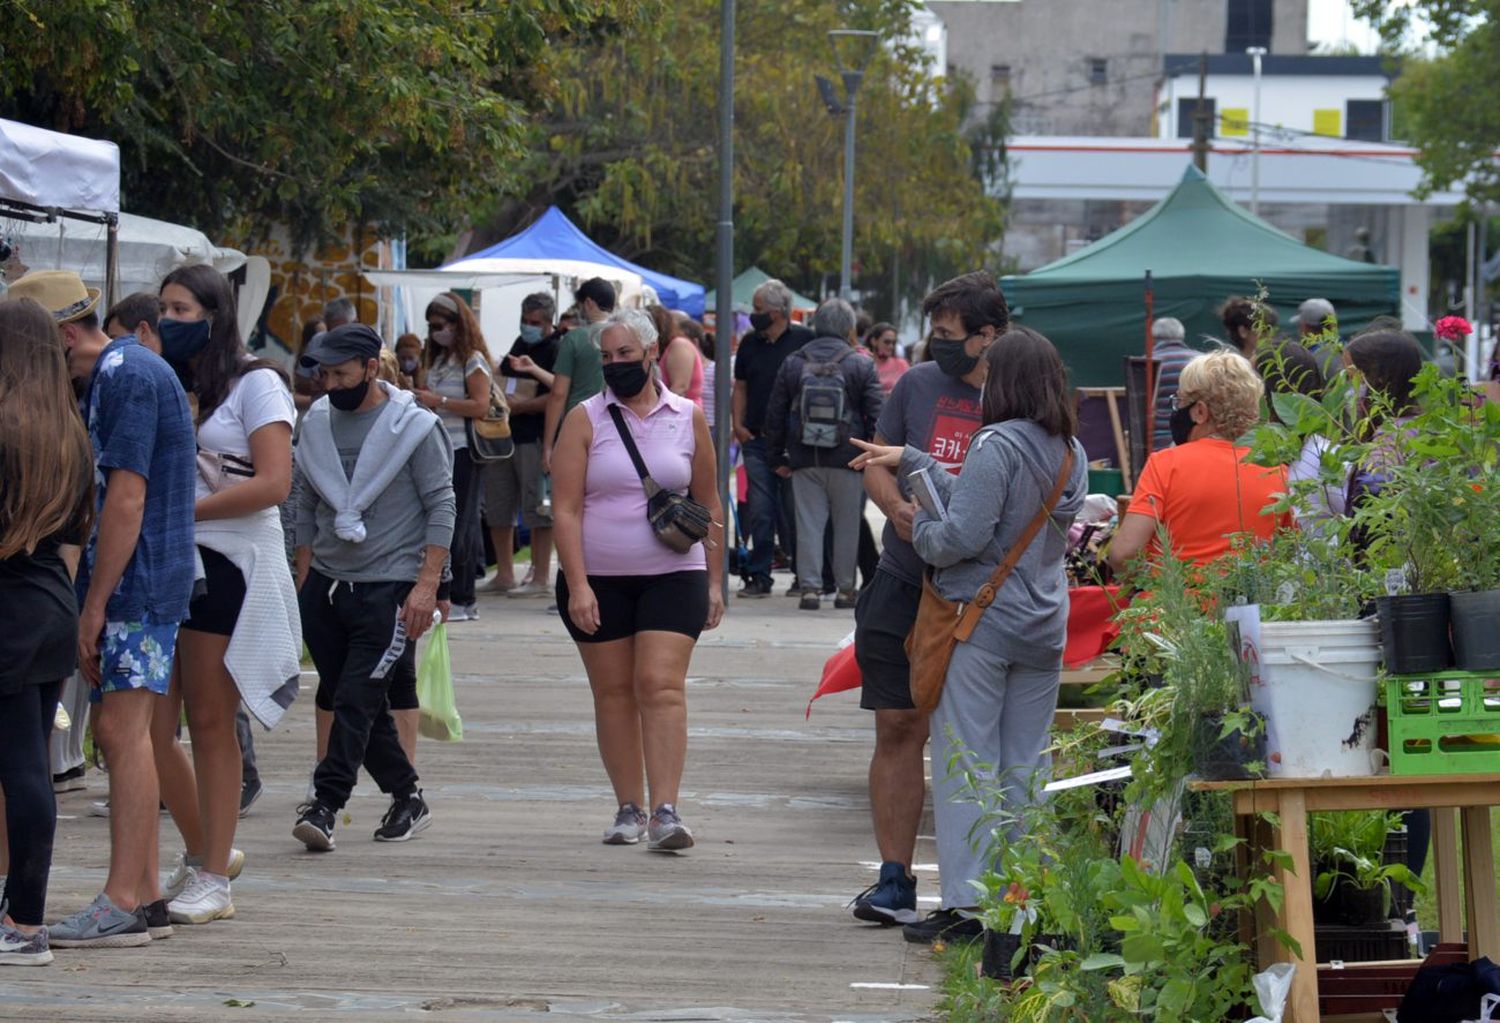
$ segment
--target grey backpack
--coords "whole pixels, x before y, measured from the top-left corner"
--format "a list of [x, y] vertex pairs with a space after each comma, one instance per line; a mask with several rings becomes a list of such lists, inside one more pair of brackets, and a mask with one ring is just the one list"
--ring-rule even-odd
[[829, 361], [816, 361], [803, 354], [804, 361], [798, 405], [801, 430], [801, 443], [805, 446], [824, 449], [838, 448], [847, 438], [847, 389], [839, 364], [854, 352], [852, 347], [841, 351]]

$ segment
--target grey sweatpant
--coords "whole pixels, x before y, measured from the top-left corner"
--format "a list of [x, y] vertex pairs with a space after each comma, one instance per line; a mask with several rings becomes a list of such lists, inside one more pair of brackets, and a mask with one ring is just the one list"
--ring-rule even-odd
[[823, 536], [831, 515], [833, 534], [832, 551], [834, 580], [839, 592], [854, 592], [858, 552], [862, 498], [864, 493], [862, 476], [858, 471], [840, 468], [815, 467], [794, 469], [792, 479], [797, 538], [796, 567], [798, 581], [805, 592], [818, 593], [823, 590]]
[[[941, 699], [930, 720], [932, 742], [931, 763], [942, 907], [958, 909], [976, 906], [978, 898], [972, 885], [990, 865], [997, 829], [1007, 838], [1018, 838], [1023, 828], [984, 818], [997, 811], [1020, 815], [1037, 799], [1050, 771], [1050, 731], [1060, 687], [1060, 665], [1044, 669], [1011, 664], [997, 654], [960, 642], [953, 653]], [[964, 771], [978, 781], [978, 792], [970, 788]]]

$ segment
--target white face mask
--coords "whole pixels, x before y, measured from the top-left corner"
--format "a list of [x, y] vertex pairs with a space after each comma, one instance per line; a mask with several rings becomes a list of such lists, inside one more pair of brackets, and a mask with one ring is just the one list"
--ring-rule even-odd
[[430, 333], [430, 340], [442, 347], [447, 348], [451, 347], [455, 340], [455, 329], [450, 325]]

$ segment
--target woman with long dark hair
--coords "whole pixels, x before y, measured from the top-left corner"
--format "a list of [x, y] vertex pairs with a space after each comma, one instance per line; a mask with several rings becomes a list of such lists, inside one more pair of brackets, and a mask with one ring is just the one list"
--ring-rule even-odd
[[[187, 845], [164, 894], [173, 923], [205, 923], [234, 916], [229, 884], [244, 861], [233, 845], [242, 787], [241, 756], [234, 720], [241, 701], [269, 729], [296, 694], [302, 644], [296, 597], [287, 563], [279, 507], [291, 491], [292, 433], [296, 415], [291, 392], [278, 366], [249, 357], [239, 332], [234, 298], [225, 275], [203, 264], [173, 270], [161, 283], [158, 327], [163, 357], [178, 373], [193, 405], [198, 448], [194, 530], [202, 584], [180, 629], [174, 686], [153, 717], [153, 739], [164, 798]], [[194, 771], [190, 770], [173, 735], [183, 701], [191, 734]]]
[[[930, 455], [915, 448], [886, 448], [855, 441], [867, 451], [853, 466], [898, 465], [901, 475], [924, 471], [948, 506], [945, 521], [918, 511], [912, 529], [913, 547], [933, 570], [932, 585], [948, 600], [972, 602], [1026, 533], [1061, 481], [1058, 497], [968, 639], [954, 650], [939, 704], [931, 716], [934, 804], [943, 906], [923, 921], [905, 926], [911, 942], [978, 935], [975, 885], [994, 851], [973, 841], [982, 817], [998, 812], [1012, 815], [1011, 838], [1021, 829], [1019, 818], [1037, 794], [1039, 776], [1049, 768], [1048, 735], [1058, 696], [1068, 611], [1067, 584], [1063, 566], [1068, 528], [1087, 491], [1087, 458], [1079, 441], [1065, 366], [1052, 343], [1034, 330], [1012, 326], [985, 350], [987, 373], [980, 407], [984, 425], [974, 434], [958, 477], [951, 477]], [[989, 805], [974, 800], [965, 781], [970, 772], [994, 782], [980, 787]]]
[[43, 923], [56, 817], [47, 746], [63, 681], [77, 668], [78, 606], [73, 584], [79, 549], [90, 533], [94, 505], [92, 449], [75, 401], [63, 349], [53, 317], [35, 301], [22, 298], [0, 302], [0, 612], [11, 625], [0, 639], [0, 787], [3, 791], [9, 865], [1, 905], [8, 907], [0, 923], [0, 965], [44, 965], [53, 959]]
[[484, 416], [488, 411], [493, 361], [473, 312], [460, 296], [446, 291], [433, 298], [425, 310], [429, 333], [422, 358], [424, 385], [413, 393], [423, 406], [437, 412], [447, 431], [455, 452], [453, 472], [456, 503], [456, 518], [450, 556], [452, 577], [450, 622], [478, 619], [475, 580], [483, 571], [483, 540], [480, 524], [483, 466], [469, 457], [466, 420]]

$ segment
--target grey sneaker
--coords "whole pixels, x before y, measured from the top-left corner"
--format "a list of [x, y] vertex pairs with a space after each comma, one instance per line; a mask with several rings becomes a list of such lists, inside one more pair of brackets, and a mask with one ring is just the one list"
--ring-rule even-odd
[[619, 845], [636, 844], [647, 834], [647, 815], [633, 801], [621, 805], [615, 817], [613, 825], [604, 832], [603, 844]]
[[694, 845], [694, 839], [690, 830], [681, 820], [673, 804], [663, 803], [658, 806], [651, 816], [648, 828], [649, 843], [648, 848], [654, 851], [678, 851], [690, 848]]
[[105, 893], [101, 893], [89, 906], [70, 917], [48, 928], [50, 945], [59, 948], [136, 947], [150, 944], [151, 940], [145, 917], [133, 911], [127, 912], [115, 906]]
[[30, 936], [0, 922], [0, 965], [29, 966], [43, 966], [53, 962], [53, 955], [49, 948], [48, 931], [44, 926]]

